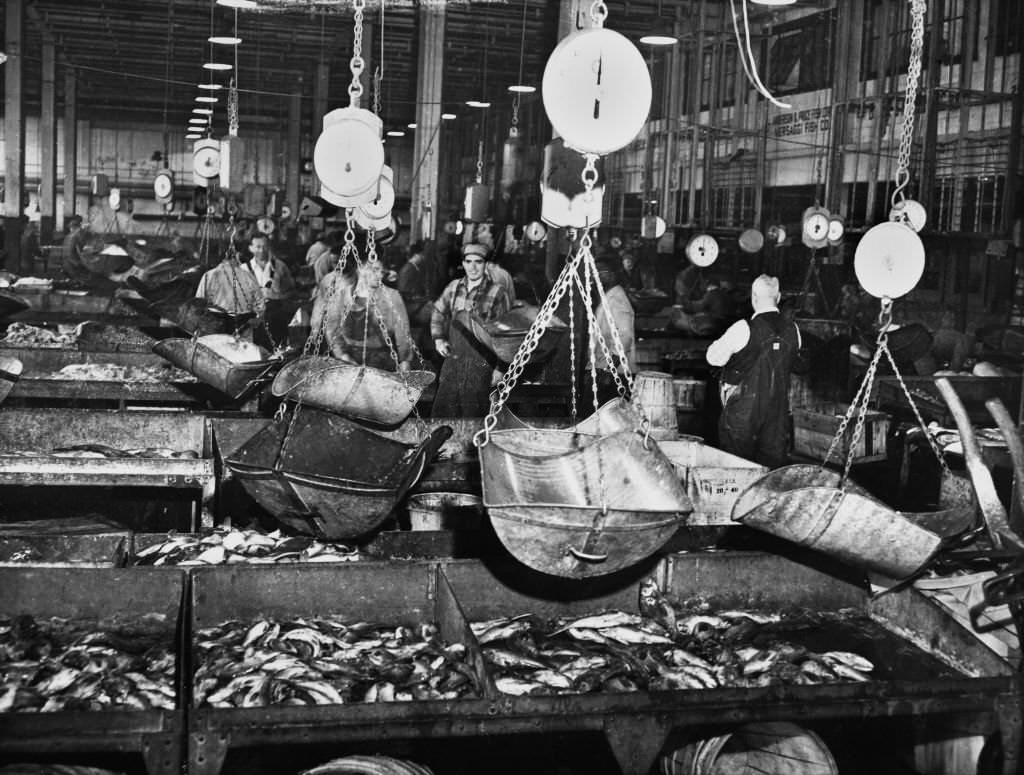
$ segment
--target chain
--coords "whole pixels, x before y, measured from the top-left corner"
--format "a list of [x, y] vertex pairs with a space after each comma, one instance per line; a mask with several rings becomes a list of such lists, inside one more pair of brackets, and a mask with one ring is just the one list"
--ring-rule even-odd
[[478, 156], [476, 164], [476, 184], [482, 184], [483, 180], [483, 140], [481, 139], [478, 144]]
[[911, 8], [912, 24], [910, 54], [906, 82], [906, 90], [903, 114], [903, 120], [899, 145], [896, 178], [897, 184], [891, 199], [893, 206], [905, 200], [904, 191], [910, 180], [909, 167], [913, 140], [917, 90], [920, 76], [924, 37], [924, 19], [926, 8], [926, 0], [911, 0]]
[[898, 382], [916, 418], [918, 423], [939, 463], [943, 475], [947, 477], [950, 473], [948, 466], [934, 438], [928, 429], [909, 390], [902, 377], [898, 369], [891, 353], [887, 347], [885, 347], [885, 353], [892, 367]]
[[239, 106], [238, 102], [239, 98], [238, 90], [236, 81], [233, 77], [230, 82], [227, 104], [228, 124], [228, 133], [230, 137], [238, 137], [239, 119]]
[[381, 67], [378, 65], [375, 69], [373, 79], [373, 111], [376, 115], [380, 116], [381, 100], [381, 94], [382, 80], [383, 76]]
[[587, 153], [583, 155], [585, 159], [585, 166], [581, 173], [581, 177], [584, 185], [585, 193], [585, 201], [589, 202], [593, 201], [593, 189], [598, 179], [598, 172], [596, 167], [596, 163], [599, 157], [597, 154]]
[[575, 309], [574, 294], [570, 293], [568, 297], [568, 302], [570, 345], [570, 378], [571, 382], [570, 403], [571, 418], [572, 424], [575, 424], [578, 413], [576, 396], [577, 392], [577, 382], [575, 328]]
[[591, 19], [594, 23], [596, 27], [602, 27], [608, 15], [608, 9], [605, 3], [601, 0], [596, 0], [592, 4], [589, 11]]
[[308, 355], [319, 353], [326, 334], [326, 321], [327, 312], [334, 306], [344, 282], [343, 277], [349, 258], [358, 262], [358, 256], [355, 241], [355, 234], [353, 224], [353, 212], [350, 207], [346, 212], [346, 230], [340, 256], [339, 262], [328, 276], [332, 279], [328, 286], [327, 295], [323, 301], [323, 313], [316, 322], [315, 328], [308, 339], [304, 348], [304, 354]]
[[354, 14], [353, 49], [353, 55], [350, 61], [350, 70], [352, 74], [352, 81], [348, 88], [350, 99], [350, 107], [358, 108], [363, 90], [360, 78], [365, 66], [365, 61], [361, 55], [363, 31], [363, 14], [367, 0], [353, 0]]
[[514, 358], [492, 396], [490, 407], [484, 422], [484, 427], [473, 436], [474, 444], [478, 447], [488, 443], [490, 434], [497, 424], [497, 417], [504, 405], [536, 348], [562, 298], [571, 287], [572, 279], [582, 258], [582, 253], [577, 253], [563, 268], [552, 289], [527, 333]]

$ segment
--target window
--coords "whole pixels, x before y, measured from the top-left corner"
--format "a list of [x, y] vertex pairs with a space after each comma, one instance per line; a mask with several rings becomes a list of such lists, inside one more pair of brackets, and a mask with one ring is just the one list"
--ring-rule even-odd
[[762, 77], [769, 89], [776, 95], [817, 90], [831, 86], [834, 60], [834, 38], [836, 26], [836, 10], [830, 10], [822, 13], [810, 15], [786, 24], [780, 24], [772, 29], [767, 67], [763, 61], [758, 64]]

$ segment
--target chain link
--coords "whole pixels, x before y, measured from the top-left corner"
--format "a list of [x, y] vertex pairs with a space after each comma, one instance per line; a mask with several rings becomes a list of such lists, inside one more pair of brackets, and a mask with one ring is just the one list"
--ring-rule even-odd
[[596, 163], [599, 157], [597, 154], [587, 153], [583, 155], [585, 159], [585, 165], [581, 173], [581, 178], [584, 185], [585, 193], [585, 201], [589, 202], [593, 201], [593, 189], [597, 182], [599, 175], [596, 167]]
[[[230, 82], [227, 103], [228, 125], [228, 133], [230, 137], [237, 137], [239, 126], [239, 95], [236, 81], [233, 77]], [[233, 185], [236, 182], [232, 181]]]
[[365, 66], [365, 61], [361, 55], [363, 32], [363, 14], [367, 0], [353, 0], [354, 14], [353, 49], [353, 55], [350, 60], [350, 70], [352, 74], [352, 81], [348, 88], [350, 99], [350, 106], [358, 109], [363, 88], [360, 78]]
[[896, 178], [897, 185], [892, 195], [891, 202], [893, 206], [905, 199], [904, 191], [910, 180], [909, 167], [913, 141], [917, 91], [920, 77], [924, 38], [924, 19], [926, 8], [926, 0], [911, 0], [911, 11], [912, 23], [910, 52], [906, 82], [906, 90], [898, 154]]
[[482, 184], [483, 180], [483, 140], [478, 141], [478, 156], [476, 164], [476, 177], [475, 179], [477, 184]]
[[373, 80], [373, 112], [379, 116], [381, 107], [381, 98], [382, 80], [383, 76], [382, 69], [379, 65], [375, 68]]
[[326, 333], [326, 314], [335, 304], [339, 296], [343, 283], [343, 277], [349, 258], [358, 263], [358, 253], [355, 243], [355, 237], [353, 211], [350, 207], [346, 212], [346, 229], [339, 262], [328, 276], [332, 278], [323, 303], [323, 313], [317, 322], [316, 329], [312, 331], [304, 347], [303, 354], [310, 355], [319, 353], [323, 344]]
[[597, 27], [602, 27], [608, 15], [608, 9], [605, 3], [601, 0], [596, 0], [592, 4], [589, 11], [591, 19]]
[[569, 294], [568, 305], [569, 320], [570, 366], [570, 378], [571, 382], [570, 401], [570, 415], [572, 423], [575, 424], [578, 413], [577, 400], [577, 363], [575, 333], [576, 329], [575, 322], [575, 298], [574, 294]]

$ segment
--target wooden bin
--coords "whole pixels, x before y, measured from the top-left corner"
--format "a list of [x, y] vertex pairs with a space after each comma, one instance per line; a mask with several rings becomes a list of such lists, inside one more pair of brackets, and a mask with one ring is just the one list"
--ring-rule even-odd
[[[793, 451], [797, 454], [822, 462], [848, 409], [848, 404], [825, 404], [817, 409], [793, 409]], [[879, 461], [887, 459], [887, 436], [891, 419], [888, 414], [869, 410], [866, 415], [863, 434], [852, 451], [854, 464]], [[834, 451], [832, 461], [837, 462], [845, 461], [849, 455], [857, 418], [855, 414], [849, 422], [843, 437]]]

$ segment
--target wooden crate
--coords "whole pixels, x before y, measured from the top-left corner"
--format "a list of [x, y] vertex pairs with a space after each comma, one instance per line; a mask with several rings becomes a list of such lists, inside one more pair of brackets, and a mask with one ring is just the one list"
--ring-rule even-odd
[[[793, 409], [793, 449], [795, 453], [820, 461], [824, 459], [849, 406], [837, 403], [812, 410]], [[853, 451], [854, 463], [881, 461], [887, 459], [887, 436], [891, 419], [888, 414], [868, 410], [862, 435]], [[856, 415], [849, 422], [843, 437], [833, 454], [833, 462], [841, 463], [847, 459], [855, 428]]]

